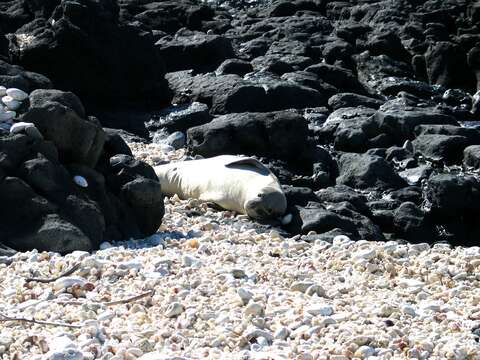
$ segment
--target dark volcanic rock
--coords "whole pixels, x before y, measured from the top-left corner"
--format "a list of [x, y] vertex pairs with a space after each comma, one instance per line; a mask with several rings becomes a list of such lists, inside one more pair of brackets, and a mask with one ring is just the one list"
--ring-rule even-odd
[[412, 202], [403, 202], [394, 212], [394, 216], [393, 221], [394, 225], [398, 230], [400, 236], [406, 240], [415, 243], [421, 243], [425, 242], [430, 243], [434, 241], [435, 235], [434, 227], [430, 224], [428, 222], [424, 213]]
[[84, 118], [86, 115], [84, 107], [80, 100], [76, 95], [71, 92], [65, 92], [53, 89], [39, 89], [32, 92], [29, 97], [30, 107], [41, 107], [45, 103], [49, 101], [54, 102], [60, 103], [60, 104], [70, 108], [76, 112], [79, 117]]
[[187, 133], [187, 146], [193, 153], [208, 157], [224, 154], [238, 154], [255, 155], [284, 160], [300, 164], [311, 162], [312, 153], [306, 140], [308, 136], [308, 129], [306, 119], [292, 112], [273, 112], [271, 113], [245, 113], [225, 115], [216, 118], [210, 123], [189, 129]]
[[464, 149], [464, 155], [463, 162], [465, 166], [470, 167], [477, 169], [480, 168], [480, 145], [472, 145]]
[[40, 74], [24, 70], [21, 66], [15, 66], [1, 60], [0, 61], [0, 85], [7, 87], [15, 87], [27, 92], [32, 91], [36, 89], [47, 89], [52, 87], [51, 81], [46, 77]]
[[369, 108], [378, 109], [383, 103], [382, 101], [377, 99], [352, 93], [340, 93], [331, 97], [328, 101], [328, 105], [334, 110], [341, 108], [363, 106]]
[[[460, 216], [464, 211], [472, 206], [474, 199], [472, 195], [472, 183], [463, 177], [449, 174], [442, 174], [431, 177], [428, 181], [428, 186], [426, 196], [431, 204], [431, 210], [434, 215], [439, 218], [442, 219], [454, 218]], [[478, 203], [474, 205], [478, 207]]]
[[391, 135], [397, 145], [402, 145], [406, 140], [414, 138], [414, 131], [417, 125], [454, 125], [459, 126], [454, 117], [450, 116], [435, 108], [429, 107], [422, 108], [405, 105], [393, 102], [386, 102], [375, 115], [375, 120], [380, 130], [385, 133]]
[[412, 143], [417, 154], [420, 154], [429, 160], [438, 161], [442, 160], [449, 164], [459, 163], [462, 160], [463, 151], [468, 144], [468, 142], [466, 138], [462, 136], [436, 135], [418, 135]]
[[147, 129], [151, 132], [164, 128], [169, 132], [179, 131], [184, 132], [190, 128], [210, 122], [212, 118], [209, 113], [208, 108], [205, 104], [194, 102], [194, 103], [182, 105], [166, 108], [156, 115], [158, 119], [148, 121], [145, 125]]
[[178, 103], [193, 101], [203, 102], [211, 108], [211, 113], [220, 114], [251, 111], [260, 111], [264, 112], [295, 108], [302, 108], [320, 106], [326, 104], [327, 98], [317, 90], [290, 82], [271, 79], [244, 80], [236, 75], [222, 75], [216, 76], [211, 73], [193, 76], [186, 70], [167, 74], [167, 78], [174, 93], [174, 100]]
[[375, 189], [380, 190], [400, 188], [406, 186], [405, 182], [382, 157], [363, 154], [357, 154], [345, 153], [340, 158], [338, 162], [340, 175], [337, 179], [337, 184], [341, 184], [362, 189]]
[[[0, 198], [2, 205], [0, 212], [0, 242], [16, 250], [24, 251], [35, 248], [41, 251], [54, 251], [66, 253], [76, 250], [90, 251], [97, 249], [101, 241], [131, 238], [139, 238], [156, 232], [161, 223], [164, 211], [162, 191], [154, 170], [148, 165], [127, 157], [132, 153], [127, 145], [115, 130], [103, 130], [96, 118], [84, 118], [85, 111], [83, 105], [75, 95], [57, 90], [36, 90], [31, 95], [30, 106], [22, 116], [21, 120], [34, 123], [42, 137], [33, 137], [27, 134], [12, 134], [0, 129]], [[109, 163], [111, 158], [120, 160]], [[121, 156], [128, 158], [121, 162]]]
[[167, 72], [192, 69], [196, 71], [212, 71], [218, 67], [224, 60], [235, 56], [230, 42], [226, 37], [215, 35], [207, 35], [200, 32], [192, 32], [182, 28], [173, 38], [167, 36], [157, 41], [155, 45], [159, 53], [165, 61]]
[[241, 76], [253, 71], [253, 68], [250, 62], [239, 59], [228, 59], [223, 61], [216, 70], [216, 74], [218, 75], [233, 74]]
[[99, 123], [93, 119], [83, 119], [72, 109], [57, 102], [52, 102], [46, 101], [33, 107], [22, 117], [22, 121], [34, 123], [46, 139], [52, 141], [59, 150], [63, 161], [83, 163], [88, 165], [95, 166], [100, 156], [105, 140], [105, 135]]
[[291, 223], [287, 226], [288, 232], [306, 234], [311, 231], [321, 234], [338, 228], [344, 231], [354, 238], [358, 238], [358, 233], [356, 229], [356, 225], [349, 219], [336, 214], [321, 207], [319, 203], [317, 206], [311, 207], [304, 207], [296, 206], [292, 212], [293, 218]]
[[476, 85], [473, 74], [469, 70], [467, 63], [467, 58], [464, 51], [461, 47], [450, 42], [438, 42], [431, 45], [425, 55], [428, 76], [430, 83], [435, 84], [442, 85], [449, 88], [463, 88], [471, 90], [476, 88]]
[[92, 1], [88, 0], [71, 1], [63, 0], [48, 21], [43, 18], [39, 18], [25, 25], [14, 34], [9, 35], [10, 45], [10, 54], [13, 61], [29, 69], [47, 75], [59, 89], [73, 91], [86, 101], [97, 103], [108, 101], [129, 100], [141, 100], [145, 98], [154, 98], [165, 102], [168, 98], [168, 90], [163, 79], [164, 72], [162, 62], [155, 49], [152, 34], [136, 25], [119, 23], [118, 18], [119, 9], [117, 3], [109, 0]]

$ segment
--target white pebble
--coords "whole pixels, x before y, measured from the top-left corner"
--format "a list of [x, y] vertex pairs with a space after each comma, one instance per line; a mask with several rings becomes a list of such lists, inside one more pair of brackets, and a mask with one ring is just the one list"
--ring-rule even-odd
[[290, 290], [293, 291], [298, 291], [304, 293], [310, 288], [310, 287], [315, 285], [315, 283], [311, 282], [295, 282], [290, 286]]
[[369, 346], [363, 345], [365, 346], [361, 346], [356, 350], [355, 355], [363, 359], [373, 356], [375, 353], [375, 349]]
[[183, 305], [177, 302], [172, 302], [167, 308], [165, 312], [165, 316], [170, 317], [175, 317], [183, 313], [184, 311], [185, 310]]
[[259, 303], [251, 302], [245, 309], [244, 314], [247, 316], [251, 315], [255, 316], [259, 316], [263, 315], [264, 311], [264, 307], [260, 304]]
[[13, 110], [14, 111], [18, 109], [21, 105], [21, 102], [18, 101], [9, 96], [4, 96], [3, 98], [2, 96], [2, 101], [9, 110]]
[[88, 187], [88, 183], [86, 179], [82, 176], [78, 175], [76, 175], [73, 177], [73, 181], [79, 186], [83, 188], [87, 188]]
[[286, 327], [283, 326], [281, 327], [275, 331], [274, 336], [275, 339], [285, 340], [289, 335], [290, 334], [290, 330]]
[[87, 281], [83, 278], [78, 276], [70, 276], [68, 277], [63, 277], [56, 280], [53, 285], [54, 289], [58, 291], [61, 290], [71, 287], [75, 285], [79, 285], [79, 286], [83, 287]]
[[0, 97], [2, 97], [6, 95], [6, 87], [2, 86], [0, 86]]
[[6, 90], [6, 95], [11, 97], [13, 99], [18, 101], [22, 101], [26, 99], [29, 95], [25, 92], [20, 89], [16, 88], [10, 88]]
[[293, 215], [292, 214], [288, 214], [284, 216], [281, 221], [282, 225], [289, 225], [287, 224], [291, 223], [292, 219], [293, 219]]
[[314, 316], [320, 315], [325, 316], [329, 316], [333, 314], [333, 309], [330, 305], [326, 304], [316, 304], [311, 306], [306, 309], [306, 312]]
[[416, 312], [414, 307], [410, 305], [403, 305], [401, 309], [403, 313], [404, 313], [413, 317], [416, 316]]
[[355, 253], [353, 257], [356, 260], [369, 260], [373, 259], [376, 255], [376, 250], [374, 249], [364, 249], [366, 250], [362, 250]]
[[239, 296], [245, 306], [251, 299], [252, 299], [253, 295], [252, 293], [244, 288], [238, 288], [237, 291], [238, 296]]
[[0, 121], [9, 121], [15, 118], [16, 117], [16, 113], [15, 111], [7, 110], [0, 109]]

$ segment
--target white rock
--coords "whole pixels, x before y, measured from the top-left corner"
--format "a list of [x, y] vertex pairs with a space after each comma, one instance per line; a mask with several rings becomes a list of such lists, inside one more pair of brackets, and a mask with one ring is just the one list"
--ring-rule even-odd
[[2, 97], [6, 95], [6, 87], [2, 86], [0, 86], [0, 97]]
[[54, 289], [57, 291], [63, 290], [74, 285], [78, 285], [82, 287], [86, 284], [87, 281], [83, 278], [78, 276], [71, 276], [67, 277], [63, 277], [56, 280], [53, 284]]
[[86, 179], [82, 176], [78, 175], [76, 175], [73, 177], [73, 181], [79, 186], [83, 188], [84, 188], [88, 187], [88, 183]]
[[333, 307], [327, 304], [315, 304], [311, 306], [307, 308], [306, 307], [306, 312], [314, 316], [320, 315], [325, 316], [329, 316], [333, 314]]
[[68, 336], [64, 335], [52, 339], [49, 343], [49, 347], [50, 351], [46, 353], [44, 359], [47, 360], [83, 360], [84, 358], [83, 354], [77, 349], [76, 345]]
[[308, 288], [305, 292], [306, 295], [314, 296], [315, 294], [320, 297], [324, 297], [326, 296], [326, 292], [324, 288], [319, 285], [315, 284], [308, 287]]
[[98, 321], [104, 321], [109, 320], [115, 317], [115, 313], [109, 310], [106, 310], [98, 315], [97, 320]]
[[12, 125], [10, 129], [10, 133], [13, 134], [20, 133], [24, 132], [27, 135], [33, 138], [38, 139], [43, 139], [43, 136], [33, 123], [21, 122], [17, 122]]
[[282, 326], [275, 331], [274, 335], [273, 335], [275, 339], [284, 340], [290, 335], [290, 330], [286, 327]]
[[352, 241], [348, 236], [344, 235], [338, 235], [333, 238], [333, 242], [331, 242], [335, 245], [338, 245], [351, 242]]
[[11, 97], [13, 99], [18, 101], [22, 101], [26, 99], [29, 95], [25, 92], [20, 89], [16, 88], [10, 88], [6, 90], [6, 95]]
[[101, 250], [105, 250], [113, 247], [113, 245], [111, 243], [107, 242], [103, 242], [99, 245], [99, 249]]
[[376, 255], [376, 250], [374, 249], [364, 249], [366, 250], [361, 250], [355, 253], [353, 257], [356, 260], [369, 260], [373, 259]]
[[7, 110], [6, 111], [1, 109], [0, 110], [0, 121], [9, 121], [15, 118], [16, 114], [16, 112], [15, 111]]
[[241, 287], [237, 289], [237, 293], [245, 306], [251, 299], [252, 299], [253, 295], [251, 292], [244, 288]]
[[245, 333], [245, 337], [248, 339], [253, 339], [253, 338], [257, 339], [261, 337], [265, 338], [268, 342], [272, 342], [274, 338], [272, 334], [270, 332], [256, 328], [252, 327], [247, 329]]
[[255, 316], [259, 316], [263, 315], [264, 311], [264, 307], [260, 304], [259, 303], [251, 302], [252, 303], [248, 304], [244, 311], [244, 314], [247, 316], [251, 315]]
[[363, 345], [364, 346], [360, 346], [355, 352], [355, 356], [359, 357], [363, 359], [373, 356], [375, 353], [375, 349], [369, 346]]
[[402, 306], [402, 309], [401, 307], [402, 312], [413, 317], [417, 315], [416, 312], [415, 308], [412, 306], [407, 304], [407, 305]]
[[172, 302], [174, 303], [169, 304], [165, 312], [165, 316], [170, 317], [175, 317], [183, 313], [184, 311], [185, 310], [183, 305], [177, 302]]
[[303, 281], [305, 282], [295, 282], [290, 286], [290, 290], [293, 291], [298, 291], [304, 293], [312, 286], [317, 285], [313, 282]]
[[32, 123], [24, 122], [17, 122], [12, 125], [10, 129], [10, 133], [13, 134], [24, 132], [26, 128], [30, 127], [34, 127], [36, 126]]
[[8, 96], [4, 96], [3, 98], [2, 96], [2, 101], [7, 108], [14, 111], [21, 107], [21, 102], [12, 98], [13, 97]]
[[407, 288], [421, 288], [426, 284], [423, 282], [415, 279], [411, 279], [404, 278], [400, 279], [399, 278], [398, 284], [400, 287]]
[[292, 221], [293, 217], [293, 215], [292, 214], [288, 214], [284, 216], [281, 221], [282, 225], [287, 225]]
[[67, 349], [60, 351], [56, 351], [52, 350], [47, 353], [43, 359], [48, 360], [83, 360], [84, 358], [83, 353], [76, 349]]

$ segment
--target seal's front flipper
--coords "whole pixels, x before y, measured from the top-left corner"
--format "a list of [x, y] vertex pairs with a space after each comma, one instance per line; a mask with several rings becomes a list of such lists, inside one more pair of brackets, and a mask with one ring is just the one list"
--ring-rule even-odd
[[224, 195], [220, 192], [219, 192], [212, 191], [203, 193], [199, 196], [199, 200], [205, 201], [208, 202], [212, 202], [218, 204], [224, 199]]

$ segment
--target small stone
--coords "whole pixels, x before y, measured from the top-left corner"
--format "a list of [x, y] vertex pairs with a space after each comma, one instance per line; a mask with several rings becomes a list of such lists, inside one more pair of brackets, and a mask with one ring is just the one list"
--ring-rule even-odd
[[186, 142], [186, 139], [185, 134], [179, 131], [176, 131], [168, 136], [165, 140], [165, 144], [170, 146], [174, 148], [175, 149], [180, 149], [184, 147]]
[[170, 317], [175, 317], [183, 313], [184, 311], [184, 306], [181, 304], [177, 302], [172, 302], [167, 308], [165, 312], [165, 316]]
[[290, 224], [293, 218], [293, 215], [292, 214], [288, 214], [283, 217], [282, 218], [281, 222], [283, 226]]
[[87, 282], [84, 278], [77, 276], [71, 276], [67, 277], [63, 277], [56, 280], [53, 284], [54, 289], [57, 291], [63, 290], [69, 287], [71, 287], [75, 285], [80, 285], [78, 286], [83, 287]]
[[251, 303], [247, 305], [244, 312], [245, 316], [259, 316], [263, 315], [264, 311], [264, 307], [260, 304], [259, 303], [251, 302]]
[[407, 288], [422, 288], [425, 284], [424, 282], [414, 279], [408, 279], [402, 278], [404, 279], [399, 279], [398, 284], [400, 287]]
[[289, 335], [290, 334], [290, 330], [286, 327], [283, 326], [281, 327], [275, 331], [274, 336], [275, 339], [285, 340]]
[[363, 359], [367, 358], [374, 355], [375, 353], [375, 349], [369, 346], [363, 345], [365, 346], [360, 346], [355, 352], [355, 356], [359, 357]]
[[76, 175], [73, 177], [73, 181], [79, 186], [83, 188], [87, 188], [88, 187], [88, 183], [86, 179], [82, 176], [78, 175]]
[[316, 295], [320, 297], [324, 297], [326, 296], [326, 292], [324, 288], [319, 285], [314, 284], [307, 288], [307, 289], [305, 292], [305, 294], [311, 296]]
[[413, 317], [417, 315], [415, 309], [410, 305], [403, 305], [401, 309], [403, 313], [404, 313]]
[[316, 284], [312, 282], [295, 282], [290, 286], [290, 290], [293, 291], [298, 291], [304, 293], [312, 286]]
[[246, 277], [246, 274], [244, 270], [240, 269], [232, 269], [232, 273], [233, 277], [237, 279], [241, 279]]
[[355, 253], [353, 257], [356, 260], [368, 260], [366, 261], [373, 259], [376, 255], [376, 250], [374, 249], [364, 249], [366, 250], [361, 250]]
[[6, 95], [6, 87], [2, 86], [0, 86], [0, 97], [2, 97]]
[[242, 301], [244, 305], [248, 304], [248, 303], [253, 296], [253, 294], [249, 291], [244, 288], [238, 288], [237, 291], [238, 296], [239, 296]]
[[248, 339], [257, 339], [261, 337], [265, 338], [268, 343], [272, 342], [274, 338], [272, 334], [270, 332], [260, 329], [253, 327], [247, 329], [245, 333], [245, 337]]
[[13, 99], [18, 101], [22, 101], [26, 99], [29, 95], [25, 92], [20, 89], [16, 88], [10, 88], [6, 90], [6, 95], [11, 97]]
[[411, 140], [406, 140], [403, 145], [403, 148], [409, 152], [412, 153], [414, 153], [414, 148], [413, 144]]
[[103, 242], [99, 245], [99, 249], [101, 250], [105, 250], [113, 247], [113, 245], [111, 243], [107, 242]]
[[17, 100], [16, 100], [9, 96], [4, 96], [3, 98], [2, 96], [2, 101], [9, 110], [13, 110], [14, 111], [20, 108], [21, 104], [22, 103]]
[[314, 316], [320, 315], [325, 316], [329, 316], [333, 314], [333, 309], [330, 305], [326, 304], [316, 304], [311, 306], [306, 309], [306, 312]]
[[16, 117], [16, 113], [15, 111], [7, 110], [0, 109], [0, 121], [9, 121], [15, 118]]
[[30, 127], [34, 127], [34, 125], [33, 123], [21, 122], [17, 122], [12, 125], [10, 129], [10, 133], [13, 134], [24, 132], [26, 128]]

